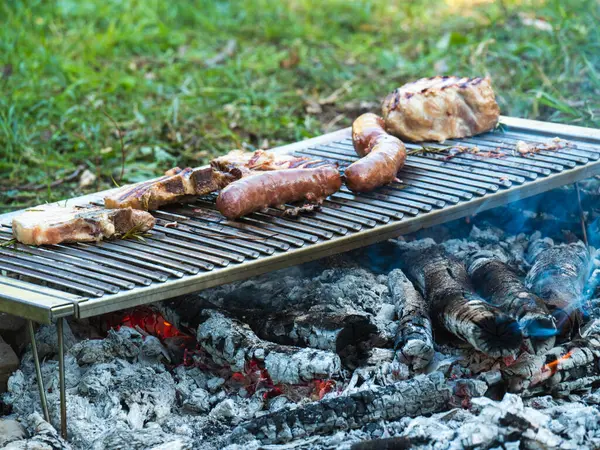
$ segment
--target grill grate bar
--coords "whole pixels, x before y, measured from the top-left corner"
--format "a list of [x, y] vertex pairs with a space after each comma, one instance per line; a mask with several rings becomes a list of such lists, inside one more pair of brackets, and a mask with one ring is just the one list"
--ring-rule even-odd
[[104, 291], [88, 287], [79, 283], [73, 282], [66, 279], [46, 274], [37, 270], [25, 268], [2, 261], [0, 261], [0, 270], [5, 270], [12, 273], [34, 279], [43, 283], [49, 283], [56, 286], [63, 287], [77, 291], [86, 295], [90, 295], [96, 297], [100, 297], [104, 295]]
[[123, 249], [127, 249], [144, 253], [154, 256], [153, 261], [160, 262], [166, 266], [192, 274], [196, 274], [202, 269], [208, 271], [214, 269], [214, 264], [201, 261], [195, 261], [188, 258], [185, 260], [190, 262], [185, 264], [177, 262], [181, 259], [181, 256], [171, 251], [171, 247], [164, 246], [160, 249], [156, 249], [155, 247], [146, 245], [145, 242], [123, 241], [114, 243], [119, 247], [124, 247], [115, 251], [127, 251]]
[[383, 223], [387, 223], [390, 221], [390, 217], [385, 215], [369, 212], [368, 211], [350, 207], [330, 201], [331, 200], [325, 200], [324, 203], [329, 211], [335, 211], [339, 210], [358, 217], [364, 218], [372, 221], [372, 223], [378, 222]]
[[8, 263], [21, 268], [33, 270], [41, 276], [50, 275], [54, 277], [63, 278], [67, 280], [72, 280], [82, 285], [91, 287], [101, 291], [106, 291], [112, 293], [116, 293], [120, 290], [118, 286], [113, 285], [84, 276], [76, 274], [67, 270], [61, 270], [61, 268], [53, 267], [46, 262], [40, 263], [38, 257], [21, 257], [10, 252], [2, 251], [0, 254], [4, 256], [3, 260]]
[[[518, 141], [522, 141], [530, 143], [542, 145], [548, 142], [547, 138], [544, 143], [543, 140], [539, 140], [532, 141], [530, 136], [517, 133], [512, 133], [509, 135], [504, 136], [500, 139], [492, 135], [483, 135], [476, 138], [469, 138], [469, 140], [479, 140], [491, 143], [492, 144], [503, 144], [509, 149], [514, 149]], [[576, 147], [570, 146], [563, 149], [548, 151], [548, 154], [556, 154], [569, 156], [576, 155], [593, 160], [598, 160], [600, 157], [600, 150], [591, 146], [586, 145], [582, 142], [578, 142]]]
[[[119, 258], [112, 258], [113, 255], [109, 254], [107, 258], [103, 257], [102, 255], [89, 253], [81, 249], [63, 245], [49, 247], [61, 253], [71, 256], [78, 257], [91, 263], [96, 262], [105, 266], [113, 268], [124, 272], [128, 272], [130, 277], [133, 274], [138, 275], [142, 275], [148, 279], [161, 282], [167, 280], [168, 275], [164, 273], [147, 269], [136, 264], [137, 261], [131, 259], [134, 264], [128, 264], [129, 261], [126, 262]], [[151, 267], [155, 267], [153, 264]]]
[[[178, 224], [176, 228], [183, 231], [196, 234], [205, 239], [207, 243], [219, 242], [222, 248], [240, 253], [252, 258], [257, 258], [260, 253], [268, 255], [273, 254], [275, 250], [271, 247], [263, 245], [257, 242], [234, 238], [225, 235], [217, 230], [206, 230], [201, 224], [197, 224], [191, 221]], [[166, 227], [167, 221], [161, 219], [157, 220], [158, 230], [163, 230], [171, 227]]]
[[[293, 237], [274, 233], [253, 225], [242, 223], [239, 221], [227, 221], [224, 217], [209, 209], [192, 204], [185, 208], [175, 208], [171, 210], [178, 214], [187, 215], [186, 217], [199, 223], [204, 223], [208, 226], [234, 230], [243, 233], [250, 233], [254, 240], [256, 235], [263, 239], [266, 244], [279, 248], [283, 250], [283, 245], [292, 245], [298, 247], [304, 246], [304, 241]], [[190, 213], [190, 208], [193, 208]]]
[[[135, 283], [130, 282], [118, 279], [109, 275], [97, 273], [67, 263], [63, 263], [56, 260], [35, 255], [23, 251], [20, 249], [27, 246], [21, 245], [17, 250], [0, 249], [0, 254], [10, 259], [14, 259], [26, 263], [30, 261], [43, 266], [46, 266], [66, 272], [71, 273], [76, 275], [72, 279], [76, 280], [78, 276], [82, 275], [96, 281], [92, 286], [115, 293], [119, 291], [119, 288], [132, 289], [135, 287]], [[87, 284], [83, 281], [79, 280], [83, 284]], [[105, 287], [100, 286], [105, 284]]]
[[[126, 289], [130, 289], [134, 288], [136, 284], [147, 285], [151, 283], [150, 279], [131, 274], [116, 272], [94, 262], [82, 260], [74, 257], [65, 256], [46, 248], [35, 248], [21, 244], [17, 244], [16, 247], [20, 252], [42, 257], [51, 261], [62, 262], [75, 267], [89, 270], [96, 274], [95, 276], [108, 280], [112, 284], [117, 285]], [[0, 241], [9, 241], [8, 237], [0, 236]]]
[[282, 251], [286, 251], [290, 249], [290, 244], [273, 239], [266, 239], [250, 233], [243, 232], [238, 229], [225, 226], [224, 225], [201, 221], [191, 216], [187, 216], [171, 212], [157, 211], [153, 213], [157, 218], [167, 220], [176, 221], [177, 223], [181, 222], [189, 227], [196, 228], [213, 233], [221, 234], [225, 237], [231, 237], [245, 239], [251, 242], [263, 242], [265, 245], [263, 253], [269, 254], [273, 254], [272, 247]]

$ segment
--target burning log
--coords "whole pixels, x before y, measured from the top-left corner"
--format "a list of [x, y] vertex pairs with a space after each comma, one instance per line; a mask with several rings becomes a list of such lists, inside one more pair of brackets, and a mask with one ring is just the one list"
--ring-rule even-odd
[[591, 336], [574, 340], [553, 348], [544, 355], [531, 355], [523, 354], [516, 363], [502, 370], [503, 374], [509, 381], [509, 389], [514, 392], [526, 390], [531, 395], [542, 393], [565, 391], [576, 388], [580, 389], [584, 385], [583, 380], [590, 383], [594, 382], [594, 377], [600, 375], [600, 339], [596, 336]]
[[528, 250], [528, 257], [532, 265], [525, 281], [527, 287], [541, 297], [552, 310], [553, 314], [557, 321], [557, 327], [564, 335], [575, 329], [582, 319], [580, 306], [583, 299], [583, 293], [590, 265], [590, 255], [588, 250], [582, 242], [568, 244], [554, 245], [552, 240], [544, 240], [533, 241]]
[[182, 297], [163, 302], [157, 306], [163, 316], [179, 328], [196, 330], [199, 324], [205, 320], [204, 309], [219, 309], [249, 325], [259, 338], [279, 344], [307, 347], [341, 353], [346, 347], [366, 341], [377, 332], [377, 328], [366, 314], [347, 308], [337, 308], [333, 311], [322, 305], [313, 306], [308, 310], [290, 310], [271, 312], [257, 308], [244, 308], [237, 302], [224, 301], [221, 306], [204, 297], [195, 296], [191, 297]]
[[306, 404], [294, 409], [285, 408], [240, 424], [234, 431], [230, 439], [241, 443], [248, 434], [265, 444], [282, 443], [316, 434], [325, 434], [340, 430], [355, 429], [372, 422], [383, 420], [396, 420], [402, 418], [434, 413], [446, 409], [452, 401], [453, 389], [438, 371], [428, 375], [420, 375], [408, 381], [403, 381], [384, 387], [377, 386], [367, 390], [359, 391], [343, 396], [329, 398], [316, 402]]
[[217, 363], [230, 365], [233, 371], [242, 371], [247, 363], [253, 360], [263, 362], [265, 367], [274, 383], [298, 384], [304, 381], [310, 381], [316, 379], [328, 379], [340, 374], [341, 364], [339, 356], [331, 352], [320, 350], [281, 345], [262, 340], [246, 325], [215, 310], [204, 310], [205, 315], [209, 318], [199, 325], [197, 332], [197, 339], [199, 343], [212, 357]]
[[490, 252], [482, 251], [474, 254], [469, 258], [468, 272], [478, 292], [492, 304], [496, 306], [506, 313], [517, 319], [524, 336], [524, 341], [530, 353], [538, 354], [543, 353], [551, 349], [555, 344], [556, 326], [555, 321], [541, 298], [527, 290], [517, 275], [509, 266], [493, 256]]
[[515, 320], [504, 313], [498, 308], [484, 301], [473, 292], [464, 265], [445, 251], [442, 247], [434, 246], [426, 249], [406, 252], [403, 257], [409, 276], [423, 294], [430, 306], [432, 318], [452, 334], [469, 343], [475, 348], [490, 356], [498, 357], [512, 355], [518, 351], [522, 342], [522, 334]]
[[225, 306], [226, 311], [245, 323], [262, 339], [279, 344], [313, 348], [340, 353], [349, 345], [355, 345], [366, 340], [377, 332], [377, 328], [371, 322], [368, 316], [354, 311], [329, 311], [322, 307], [315, 307], [306, 312], [291, 310], [266, 314], [265, 310], [232, 308]]
[[399, 321], [398, 333], [396, 339], [395, 348], [399, 349], [414, 370], [419, 370], [424, 368], [433, 360], [434, 352], [431, 321], [429, 316], [428, 307], [424, 299], [400, 269], [396, 269], [388, 274], [388, 284]]

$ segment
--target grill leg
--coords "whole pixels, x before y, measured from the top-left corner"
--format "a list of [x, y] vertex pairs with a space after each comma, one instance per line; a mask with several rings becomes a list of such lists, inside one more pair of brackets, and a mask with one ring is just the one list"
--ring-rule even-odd
[[39, 357], [35, 338], [35, 334], [32, 320], [28, 320], [28, 325], [29, 333], [32, 349], [37, 381], [39, 392], [44, 418], [50, 424], [50, 419], [48, 409], [46, 394], [43, 382]]
[[63, 329], [64, 319], [60, 317], [57, 321], [57, 333], [59, 352], [59, 374], [60, 396], [61, 431], [61, 435], [66, 441], [67, 437], [67, 422], [66, 399], [65, 373], [64, 356], [64, 340]]

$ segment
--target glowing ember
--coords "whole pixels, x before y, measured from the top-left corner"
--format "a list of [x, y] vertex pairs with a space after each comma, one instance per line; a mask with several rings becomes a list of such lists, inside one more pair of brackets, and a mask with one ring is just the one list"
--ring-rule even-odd
[[554, 361], [550, 362], [545, 365], [543, 370], [546, 371], [548, 370], [554, 373], [556, 372], [560, 363], [569, 359], [570, 358], [573, 351], [571, 350], [563, 356]]
[[162, 340], [169, 338], [180, 336], [185, 336], [187, 335], [179, 330], [166, 320], [164, 318], [161, 314], [149, 308], [138, 308], [125, 315], [122, 319], [120, 326], [125, 326], [140, 330], [141, 330]]

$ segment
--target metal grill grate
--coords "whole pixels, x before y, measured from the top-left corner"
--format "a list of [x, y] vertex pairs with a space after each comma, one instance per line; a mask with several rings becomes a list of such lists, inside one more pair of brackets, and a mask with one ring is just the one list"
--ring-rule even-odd
[[[61, 245], [37, 248], [21, 245], [0, 248], [0, 310], [12, 312], [43, 323], [68, 314], [85, 317], [159, 300], [240, 279], [366, 245], [421, 228], [454, 219], [557, 187], [600, 172], [600, 131], [505, 118], [510, 128], [506, 131], [440, 144], [426, 144], [433, 149], [454, 145], [477, 146], [482, 153], [498, 149], [512, 155], [501, 158], [483, 157], [465, 152], [449, 159], [447, 150], [411, 154], [398, 177], [403, 181], [366, 194], [355, 195], [345, 187], [325, 201], [321, 209], [291, 217], [276, 209], [254, 214], [236, 221], [227, 221], [215, 209], [213, 196], [203, 198], [194, 203], [169, 207], [153, 212], [158, 224], [146, 241], [121, 240], [91, 244]], [[350, 131], [346, 129], [317, 139], [298, 143], [276, 150], [337, 161], [342, 169], [357, 158], [352, 146]], [[574, 146], [554, 151], [543, 151], [527, 158], [513, 153], [517, 142], [542, 143], [555, 135], [566, 139]], [[10, 215], [0, 216], [0, 243], [11, 240]], [[72, 204], [98, 203], [106, 193], [71, 200]], [[420, 145], [407, 144], [408, 151], [419, 149]]]

